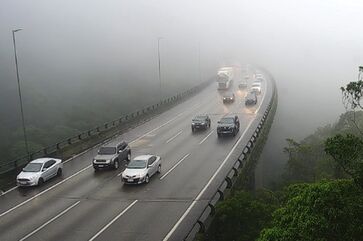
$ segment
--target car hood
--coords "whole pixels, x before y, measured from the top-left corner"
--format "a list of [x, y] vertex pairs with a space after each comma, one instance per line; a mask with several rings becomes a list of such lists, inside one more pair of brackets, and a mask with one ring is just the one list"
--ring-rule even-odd
[[24, 178], [29, 179], [34, 178], [40, 175], [40, 172], [23, 172], [23, 171], [16, 177], [19, 178]]
[[107, 160], [112, 159], [115, 155], [116, 154], [108, 155], [99, 155], [99, 154], [95, 156], [94, 159], [99, 160]]
[[218, 127], [234, 127], [234, 124], [218, 124]]
[[122, 176], [131, 176], [138, 175], [136, 176], [140, 175], [142, 176], [146, 174], [147, 170], [146, 168], [144, 169], [129, 169], [127, 168], [123, 171]]

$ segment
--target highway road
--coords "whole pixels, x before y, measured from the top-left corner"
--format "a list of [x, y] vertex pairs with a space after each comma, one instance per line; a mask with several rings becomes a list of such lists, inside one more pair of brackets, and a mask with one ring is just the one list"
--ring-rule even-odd
[[[262, 94], [258, 97], [258, 104], [254, 107], [246, 108], [244, 104], [245, 91], [238, 90], [236, 82], [232, 87], [236, 94], [236, 102], [224, 105], [215, 82], [198, 94], [147, 122], [115, 138], [111, 142], [123, 140], [129, 142], [132, 149], [132, 157], [142, 154], [156, 154], [162, 157], [162, 174], [153, 176], [148, 185], [123, 185], [120, 175], [124, 167], [118, 170], [109, 170], [94, 172], [91, 162], [97, 151], [96, 147], [65, 162], [62, 177], [53, 179], [41, 187], [25, 188], [15, 188], [0, 197], [0, 241], [25, 240], [70, 240], [117, 240], [138, 241], [181, 240], [189, 229], [213, 192], [213, 184], [229, 159], [228, 158], [237, 141], [241, 140], [256, 117], [265, 111], [261, 103], [269, 101], [266, 95], [271, 95], [271, 82], [263, 81]], [[236, 114], [240, 117], [241, 128], [237, 136], [218, 139], [216, 131], [217, 121], [226, 114]], [[191, 119], [198, 114], [209, 114], [212, 121], [211, 129], [195, 133], [191, 132]]]

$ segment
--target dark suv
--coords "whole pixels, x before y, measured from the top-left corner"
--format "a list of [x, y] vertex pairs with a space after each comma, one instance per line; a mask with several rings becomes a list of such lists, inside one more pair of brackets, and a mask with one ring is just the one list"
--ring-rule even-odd
[[223, 135], [227, 134], [235, 136], [238, 132], [240, 127], [240, 124], [239, 119], [237, 115], [233, 116], [226, 116], [220, 119], [222, 120], [218, 121], [217, 131], [218, 137], [221, 137]]
[[208, 115], [201, 115], [193, 118], [192, 121], [191, 126], [192, 132], [196, 132], [194, 131], [201, 129], [205, 129], [210, 128], [211, 124], [211, 121]]
[[98, 154], [94, 157], [93, 162], [93, 166], [96, 171], [102, 168], [109, 168], [118, 169], [120, 165], [120, 162], [124, 160], [129, 161], [130, 161], [131, 157], [131, 150], [129, 146], [126, 142], [122, 141], [124, 142], [118, 143], [110, 144], [103, 146], [98, 150]]
[[248, 105], [255, 105], [257, 102], [257, 97], [256, 92], [252, 92], [248, 93], [245, 99], [245, 103], [246, 107]]

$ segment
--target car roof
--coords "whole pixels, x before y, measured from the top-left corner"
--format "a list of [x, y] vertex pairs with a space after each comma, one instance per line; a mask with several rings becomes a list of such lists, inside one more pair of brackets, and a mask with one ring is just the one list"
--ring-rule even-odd
[[103, 145], [100, 147], [116, 147], [125, 141], [121, 141], [119, 142], [114, 142]]
[[155, 155], [141, 155], [136, 157], [132, 160], [144, 160], [146, 161], [151, 157]]
[[43, 163], [49, 160], [54, 160], [54, 158], [37, 158], [39, 159], [32, 160], [31, 163]]

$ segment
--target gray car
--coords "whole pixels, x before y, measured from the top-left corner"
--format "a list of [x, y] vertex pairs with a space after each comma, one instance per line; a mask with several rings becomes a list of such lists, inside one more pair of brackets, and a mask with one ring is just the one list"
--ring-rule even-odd
[[255, 92], [252, 92], [248, 93], [245, 99], [245, 104], [246, 106], [251, 105], [255, 105], [257, 102], [257, 96]]
[[109, 168], [118, 169], [120, 165], [121, 161], [126, 160], [126, 161], [130, 161], [131, 157], [131, 150], [129, 146], [126, 142], [122, 141], [124, 142], [114, 144], [110, 144], [100, 147], [98, 154], [94, 157], [93, 162], [93, 166], [96, 171], [102, 168]]

